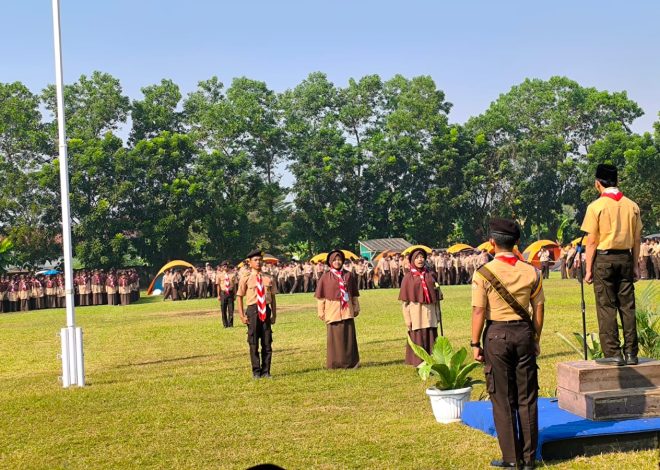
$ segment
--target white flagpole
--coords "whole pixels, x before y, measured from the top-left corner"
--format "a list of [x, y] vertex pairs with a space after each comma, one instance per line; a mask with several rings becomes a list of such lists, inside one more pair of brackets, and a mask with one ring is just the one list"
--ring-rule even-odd
[[82, 345], [82, 330], [75, 327], [75, 320], [72, 259], [71, 222], [69, 196], [69, 180], [64, 108], [62, 59], [60, 25], [60, 9], [59, 0], [52, 0], [56, 83], [59, 155], [62, 219], [63, 251], [65, 282], [66, 316], [66, 328], [62, 328], [61, 334], [62, 348], [62, 381], [64, 388], [73, 385], [84, 386], [84, 359]]

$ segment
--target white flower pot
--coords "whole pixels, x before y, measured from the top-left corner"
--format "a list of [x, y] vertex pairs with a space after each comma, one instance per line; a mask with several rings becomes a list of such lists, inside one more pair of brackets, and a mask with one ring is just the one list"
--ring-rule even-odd
[[438, 422], [446, 424], [447, 423], [460, 422], [464, 403], [468, 401], [471, 393], [472, 387], [468, 387], [454, 390], [439, 390], [433, 387], [427, 389], [426, 392], [430, 399], [433, 412], [435, 417]]

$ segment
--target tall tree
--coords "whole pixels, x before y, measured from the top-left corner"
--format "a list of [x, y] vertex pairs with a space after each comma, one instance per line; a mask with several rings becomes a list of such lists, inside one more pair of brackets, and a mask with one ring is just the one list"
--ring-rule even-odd
[[[466, 126], [473, 137], [478, 151], [473, 154], [474, 163], [466, 165], [466, 175], [475, 186], [466, 185], [468, 210], [479, 214], [482, 221], [496, 211], [516, 218], [522, 226], [524, 236], [531, 237], [533, 227], [545, 227], [544, 234], [537, 232], [537, 236], [553, 236], [561, 224], [564, 204], [576, 207], [581, 206], [579, 182], [585, 156], [592, 144], [607, 135], [614, 123], [626, 130], [634, 119], [642, 114], [641, 109], [622, 92], [611, 93], [583, 87], [566, 77], [553, 77], [547, 81], [528, 79], [497, 99], [484, 114], [469, 120]], [[468, 233], [477, 229], [474, 218]], [[491, 172], [483, 172], [480, 167], [495, 170]]]
[[132, 128], [129, 141], [133, 142], [154, 137], [164, 131], [175, 133], [182, 131], [182, 112], [177, 109], [182, 97], [179, 87], [172, 80], [164, 79], [158, 84], [148, 86], [140, 89], [144, 96], [142, 100], [134, 100], [131, 105], [131, 112]]
[[[86, 75], [81, 75], [78, 81], [64, 87], [64, 98], [67, 134], [67, 138], [78, 138], [85, 139], [102, 137], [106, 132], [112, 132], [116, 130], [126, 121], [130, 107], [129, 99], [122, 94], [122, 90], [119, 80], [106, 73], [94, 71], [89, 79]], [[54, 116], [57, 108], [56, 101], [56, 90], [54, 85], [49, 85], [41, 94], [46, 107]], [[54, 129], [56, 124], [55, 119], [51, 124]]]

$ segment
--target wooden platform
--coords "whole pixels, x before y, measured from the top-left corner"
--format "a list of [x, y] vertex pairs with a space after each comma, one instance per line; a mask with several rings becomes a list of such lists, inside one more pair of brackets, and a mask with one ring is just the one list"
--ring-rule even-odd
[[599, 365], [592, 361], [567, 362], [558, 364], [558, 387], [557, 391], [560, 408], [585, 418], [595, 420], [627, 419], [651, 417], [660, 417], [660, 361], [640, 358], [640, 364], [633, 366], [620, 366]]

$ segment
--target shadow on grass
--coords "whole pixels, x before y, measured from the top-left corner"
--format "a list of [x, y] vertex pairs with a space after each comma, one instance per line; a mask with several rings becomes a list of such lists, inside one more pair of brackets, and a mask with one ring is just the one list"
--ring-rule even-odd
[[[356, 369], [344, 369], [347, 370], [357, 370], [366, 368], [379, 367], [384, 367], [392, 365], [399, 365], [404, 363], [403, 359], [398, 360], [383, 361], [379, 362], [373, 361], [360, 363], [360, 367]], [[288, 376], [295, 376], [318, 372], [326, 371], [330, 370], [325, 367], [315, 367], [311, 368], [303, 369], [287, 372], [283, 372], [277, 375], [281, 377]], [[343, 370], [341, 369], [333, 369], [336, 370]]]
[[181, 357], [173, 358], [160, 359], [156, 360], [132, 363], [127, 364], [123, 364], [113, 367], [118, 369], [125, 368], [129, 368], [134, 367], [154, 365], [170, 363], [186, 361], [208, 358], [213, 357], [224, 358], [228, 359], [238, 357], [238, 355], [233, 355], [229, 356], [218, 354], [207, 354], [203, 355], [197, 355]]
[[396, 343], [400, 343], [404, 345], [405, 347], [406, 342], [405, 335], [404, 337], [392, 339], [388, 339], [369, 341], [361, 342], [360, 345], [377, 344]]

